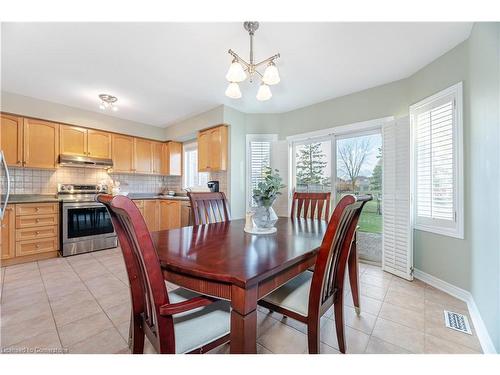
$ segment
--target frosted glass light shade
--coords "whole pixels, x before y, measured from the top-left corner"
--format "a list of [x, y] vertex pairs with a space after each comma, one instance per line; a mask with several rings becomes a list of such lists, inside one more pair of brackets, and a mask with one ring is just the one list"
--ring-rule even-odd
[[233, 99], [238, 99], [242, 97], [242, 95], [239, 86], [236, 82], [231, 82], [228, 86], [225, 92], [225, 95]]
[[273, 85], [279, 83], [280, 81], [279, 71], [278, 70], [274, 63], [270, 63], [267, 67], [265, 71], [264, 70], [263, 81], [268, 85]]
[[244, 81], [247, 77], [245, 72], [242, 66], [239, 62], [233, 60], [226, 75], [226, 79], [230, 82], [240, 82]]
[[258, 101], [264, 101], [269, 100], [272, 96], [272, 94], [269, 86], [264, 83], [262, 83], [259, 87], [256, 97]]

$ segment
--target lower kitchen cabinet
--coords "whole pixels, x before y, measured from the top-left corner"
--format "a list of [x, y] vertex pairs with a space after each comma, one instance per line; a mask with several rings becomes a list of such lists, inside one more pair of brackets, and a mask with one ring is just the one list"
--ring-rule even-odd
[[7, 266], [15, 264], [56, 257], [58, 256], [59, 244], [59, 216], [58, 203], [27, 203], [25, 204], [14, 204], [8, 205], [6, 211], [2, 224], [0, 241], [1, 251], [2, 266]]
[[10, 259], [15, 257], [15, 241], [16, 237], [15, 224], [15, 206], [9, 204], [6, 208], [4, 217], [1, 222], [0, 241], [1, 255], [0, 259], [2, 260]]
[[150, 232], [159, 230], [159, 220], [160, 216], [159, 211], [159, 200], [144, 200], [144, 211], [143, 216], [145, 220], [147, 227]]
[[172, 229], [181, 227], [181, 206], [180, 202], [171, 200], [160, 200], [160, 230]]
[[187, 220], [185, 225], [182, 225], [181, 220], [181, 207], [182, 203], [189, 203], [172, 200], [160, 199], [146, 199], [144, 200], [134, 200], [134, 202], [143, 216], [149, 231], [154, 231], [178, 228], [189, 225]]

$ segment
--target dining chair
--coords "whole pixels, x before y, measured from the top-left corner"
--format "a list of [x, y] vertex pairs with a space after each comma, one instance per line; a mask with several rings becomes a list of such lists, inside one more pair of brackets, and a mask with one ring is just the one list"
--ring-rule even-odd
[[314, 272], [305, 271], [266, 296], [259, 303], [260, 305], [306, 324], [307, 325], [309, 354], [319, 353], [320, 319], [333, 304], [334, 308], [334, 317], [338, 343], [340, 352], [345, 353], [343, 306], [344, 292], [343, 288], [345, 272], [357, 223], [364, 204], [372, 199], [371, 195], [362, 196], [346, 195], [337, 204], [328, 225], [318, 252]]
[[312, 218], [328, 220], [329, 218], [331, 192], [323, 193], [314, 193], [294, 192], [292, 201], [291, 216], [293, 218], [295, 217]]
[[134, 354], [143, 353], [145, 334], [158, 353], [204, 353], [229, 341], [230, 319], [230, 307], [228, 302], [200, 295], [181, 288], [168, 292], [165, 283], [156, 251], [145, 222], [136, 205], [128, 197], [99, 194], [96, 199], [108, 208], [124, 258], [130, 286], [132, 308], [129, 343]]
[[188, 192], [188, 196], [190, 200], [193, 217], [194, 225], [206, 224], [220, 222], [229, 221], [230, 217], [227, 199], [223, 192]]
[[[323, 193], [310, 193], [294, 192], [293, 196], [291, 214], [291, 218], [309, 217], [324, 220], [329, 220], [330, 202], [331, 192]], [[359, 284], [358, 275], [357, 237], [356, 232], [355, 231], [353, 238], [350, 255], [348, 261], [349, 276], [354, 307], [358, 315], [360, 312]], [[314, 265], [308, 269], [310, 271], [314, 271]]]

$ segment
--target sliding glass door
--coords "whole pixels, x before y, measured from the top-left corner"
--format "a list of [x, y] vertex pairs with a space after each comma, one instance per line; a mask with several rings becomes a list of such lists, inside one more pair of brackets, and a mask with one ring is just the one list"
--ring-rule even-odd
[[382, 140], [380, 131], [367, 133], [351, 134], [335, 137], [336, 161], [335, 202], [338, 202], [345, 194], [353, 194], [357, 195], [370, 194], [374, 199], [366, 204], [359, 219], [358, 240], [358, 251], [361, 259], [380, 264], [382, 259]]
[[358, 251], [361, 259], [379, 264], [382, 258], [382, 140], [380, 129], [361, 132], [351, 132], [294, 142], [292, 149], [292, 169], [291, 184], [296, 192], [332, 192], [332, 208], [345, 194], [373, 194], [373, 200], [366, 205], [360, 217], [358, 235]]

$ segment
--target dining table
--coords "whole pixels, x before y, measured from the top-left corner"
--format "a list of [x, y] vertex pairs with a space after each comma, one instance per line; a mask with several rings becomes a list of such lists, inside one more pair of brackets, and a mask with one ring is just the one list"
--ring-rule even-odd
[[[230, 301], [231, 308], [230, 321], [230, 353], [256, 353], [257, 329], [257, 305], [259, 300], [291, 279], [303, 272], [308, 272], [313, 266], [327, 226], [326, 220], [280, 217], [276, 223], [276, 232], [271, 234], [249, 234], [244, 231], [245, 220], [241, 219], [209, 224], [157, 231], [151, 233], [157, 252], [165, 280], [187, 289], [206, 295]], [[348, 264], [351, 269], [355, 267], [355, 277], [351, 277], [351, 286], [353, 297], [357, 299], [357, 258]], [[359, 306], [359, 301], [355, 301], [355, 306]]]

